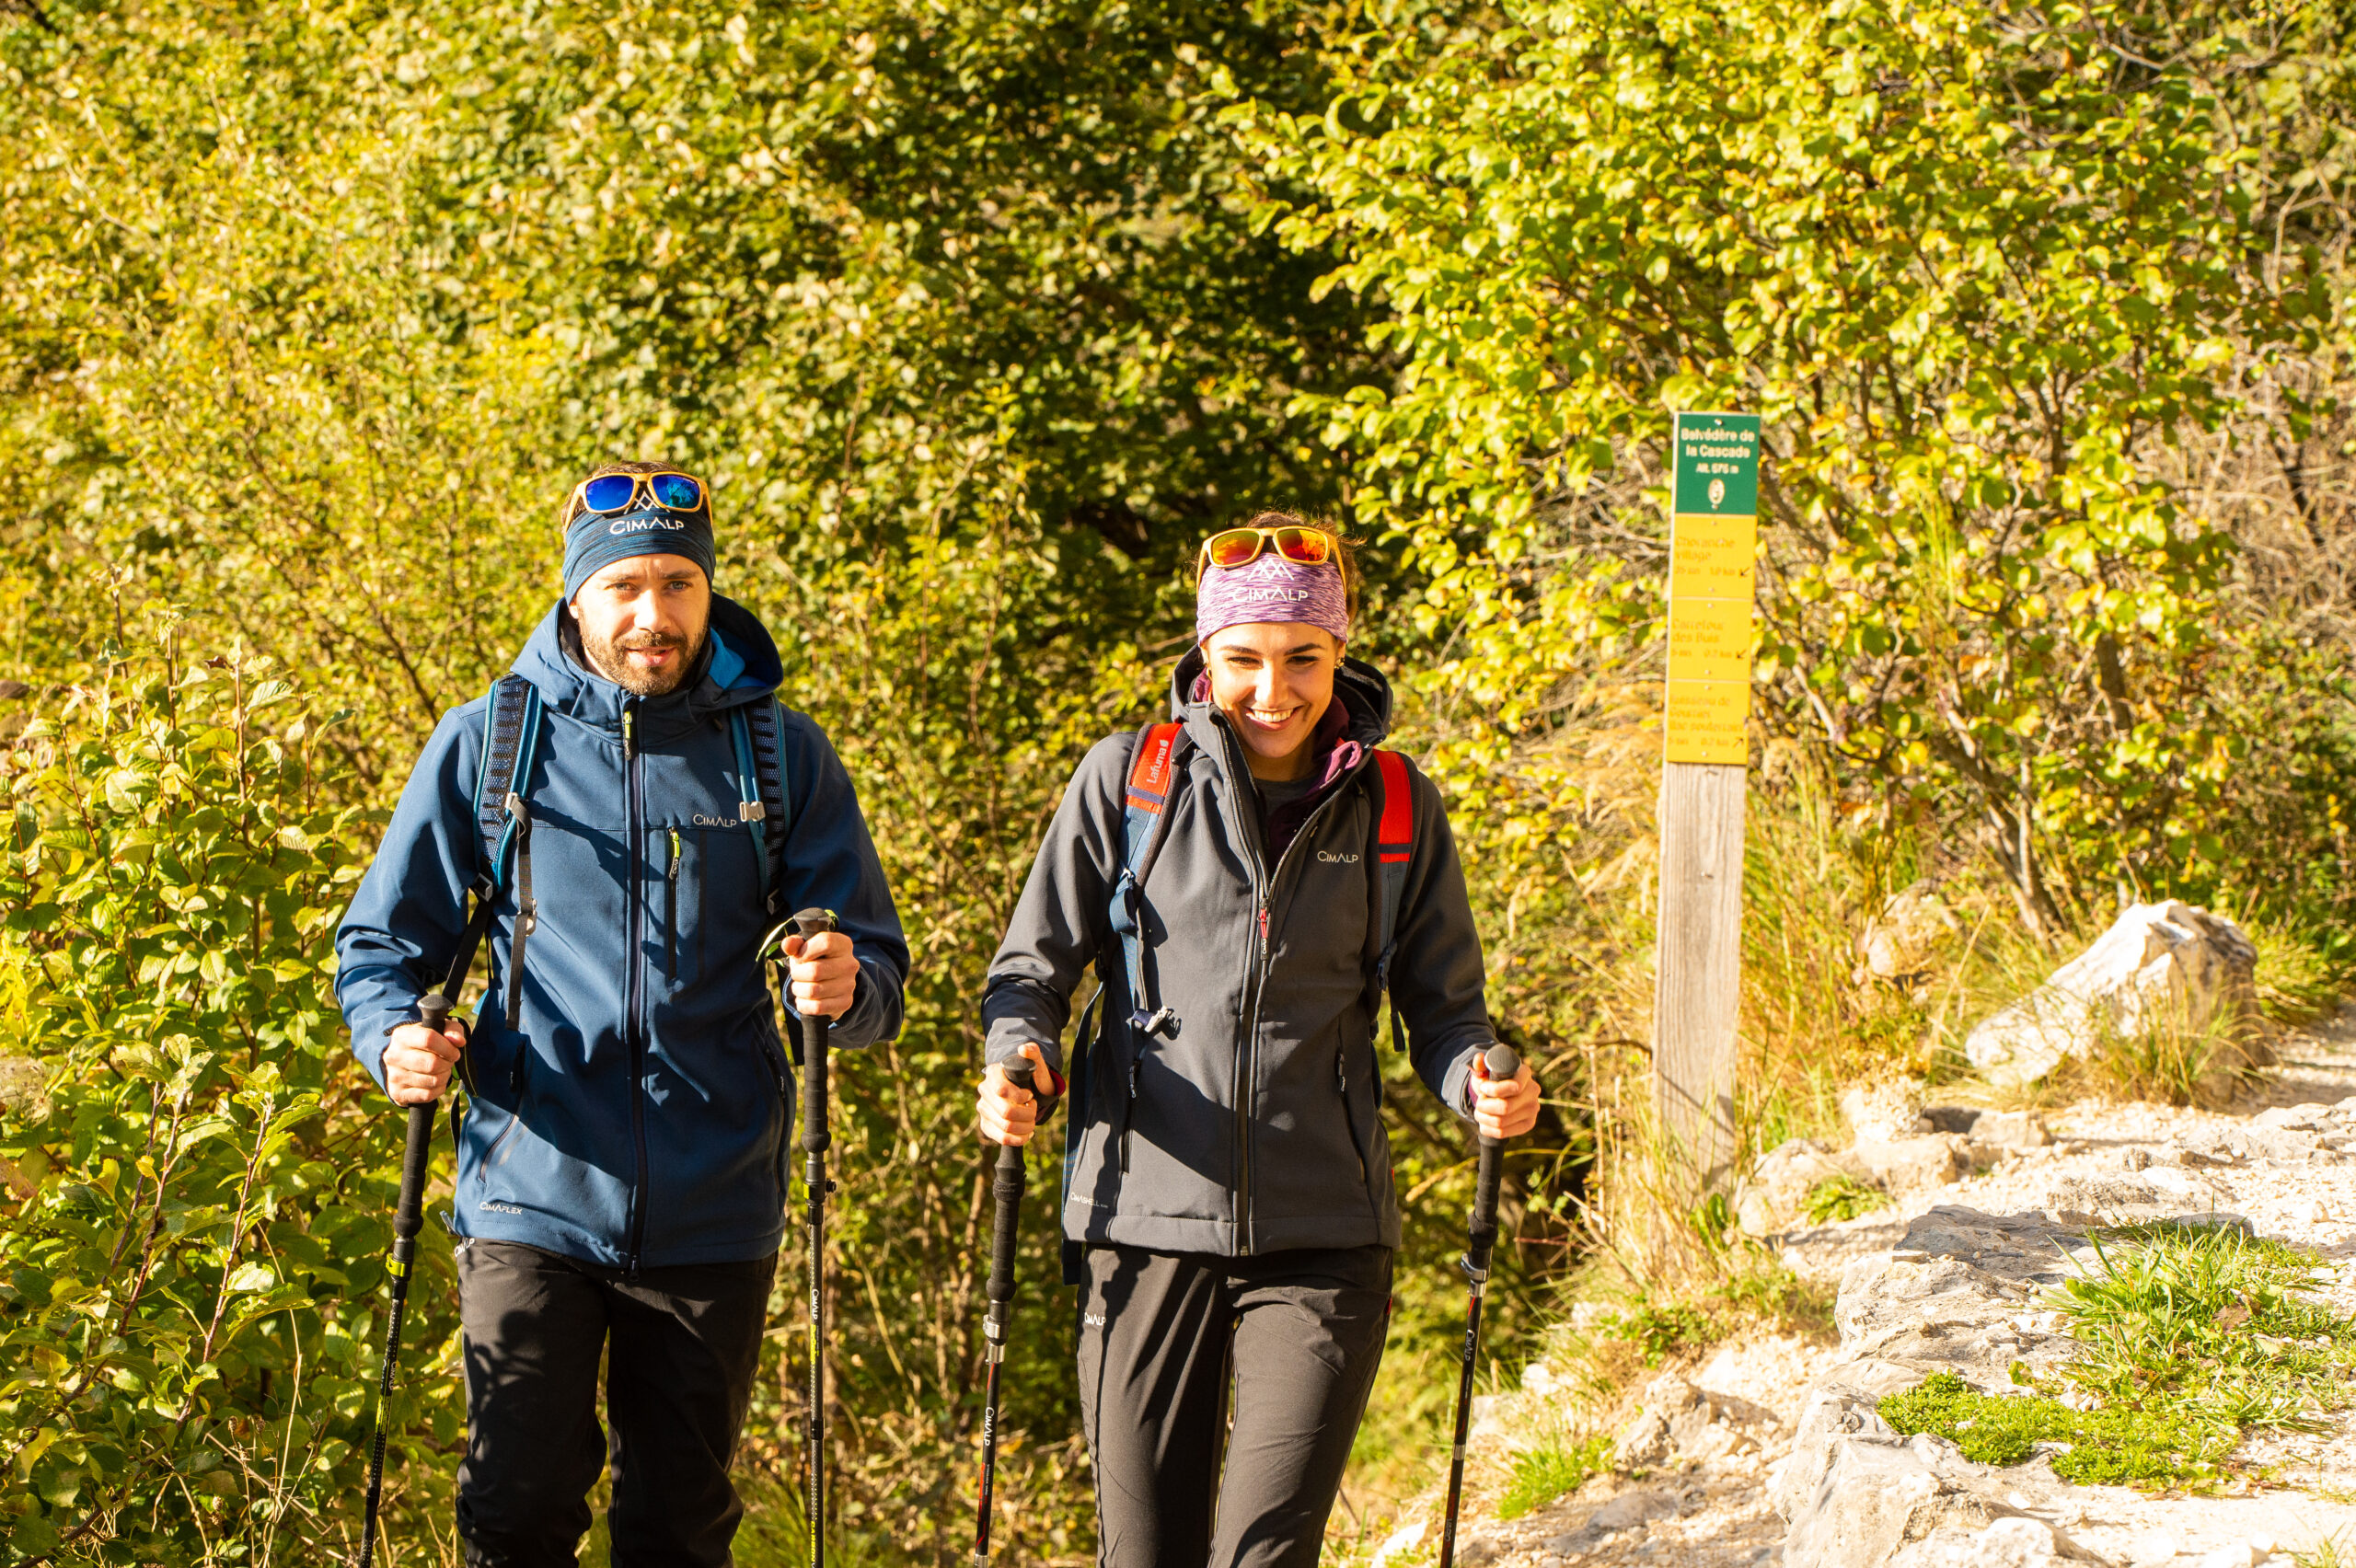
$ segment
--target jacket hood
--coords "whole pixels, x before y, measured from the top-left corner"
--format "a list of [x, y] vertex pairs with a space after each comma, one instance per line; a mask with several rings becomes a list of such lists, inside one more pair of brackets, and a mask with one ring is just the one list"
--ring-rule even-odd
[[[771, 696], [782, 678], [781, 658], [772, 639], [754, 614], [731, 599], [713, 594], [707, 644], [688, 679], [664, 696], [639, 699], [641, 721], [651, 736], [697, 724], [713, 714]], [[622, 712], [633, 695], [589, 666], [576, 622], [566, 603], [560, 600], [535, 629], [512, 668], [537, 687], [545, 709], [589, 727], [619, 734]]]
[[[1394, 702], [1387, 678], [1369, 663], [1345, 655], [1335, 674], [1335, 698], [1348, 714], [1348, 725], [1342, 737], [1369, 750], [1380, 745], [1388, 734]], [[1182, 722], [1200, 720], [1207, 723], [1218, 722], [1207, 683], [1207, 662], [1202, 647], [1196, 645], [1182, 658], [1172, 674], [1170, 689], [1170, 717]]]

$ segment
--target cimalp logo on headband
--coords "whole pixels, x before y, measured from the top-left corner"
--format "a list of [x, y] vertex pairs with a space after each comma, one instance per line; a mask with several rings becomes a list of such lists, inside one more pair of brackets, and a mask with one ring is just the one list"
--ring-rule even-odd
[[659, 518], [616, 521], [609, 524], [608, 536], [618, 536], [649, 531], [675, 531], [684, 527], [683, 524]]
[[1234, 596], [1240, 600], [1289, 603], [1305, 602], [1313, 596], [1311, 591], [1267, 584], [1244, 584], [1233, 590]]

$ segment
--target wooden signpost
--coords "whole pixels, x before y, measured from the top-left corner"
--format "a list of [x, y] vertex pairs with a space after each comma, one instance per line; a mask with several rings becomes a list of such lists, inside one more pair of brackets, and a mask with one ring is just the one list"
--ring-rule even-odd
[[1760, 421], [1753, 415], [1680, 412], [1672, 430], [1672, 504], [1664, 774], [1659, 804], [1661, 872], [1654, 1047], [1657, 1108], [1670, 1159], [1693, 1177], [1696, 1194], [1717, 1178], [1733, 1151], [1732, 1099], [1739, 999], [1740, 931], [1750, 673], [1752, 648]]

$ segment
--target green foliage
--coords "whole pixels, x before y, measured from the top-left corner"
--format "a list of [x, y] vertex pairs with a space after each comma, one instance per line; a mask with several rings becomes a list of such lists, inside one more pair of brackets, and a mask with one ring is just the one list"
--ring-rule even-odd
[[[2015, 17], [1965, 4], [1809, 7], [1555, 2], [1510, 6], [1493, 28], [1369, 26], [1335, 53], [1336, 103], [1321, 116], [1239, 109], [1246, 137], [1312, 202], [1273, 191], [1263, 213], [1291, 243], [1344, 257], [1321, 282], [1391, 306], [1372, 335], [1404, 362], [1396, 384], [1323, 401], [1331, 441], [1368, 453], [1354, 504], [1398, 531], [1429, 584], [1415, 615], [1453, 640], [1422, 679], [1480, 702], [1498, 726], [1452, 758], [1468, 774], [1500, 767], [1515, 734], [1550, 724], [1564, 693], [1659, 636], [1663, 449], [1670, 409], [1737, 408], [1762, 415], [1773, 449], [1762, 487], [1764, 642], [1758, 655], [1772, 730], [1812, 734], [1877, 790], [1881, 816], [1968, 823], [2011, 879], [2033, 927], [2057, 916], [2044, 859], [2125, 865], [2139, 879], [2223, 851], [2196, 808], [2216, 799], [2239, 744], [2200, 684], [2230, 543], [2154, 473], [2167, 444], [2211, 430], [2237, 407], [2238, 381], [2304, 341], [2327, 296], [2316, 271], [2244, 266], [2252, 211], [2206, 78], [2188, 61], [2145, 66], [2106, 43], [2139, 20], [2112, 5]], [[2260, 50], [2212, 18], [2201, 60], [2223, 70]]]
[[1849, 1220], [1866, 1213], [1889, 1207], [1889, 1196], [1878, 1187], [1845, 1174], [1838, 1174], [1816, 1184], [1807, 1194], [1804, 1210], [1811, 1225]]
[[[11, 1102], [0, 1136], [15, 1210], [0, 1227], [0, 1398], [17, 1487], [0, 1507], [0, 1535], [19, 1561], [208, 1562], [231, 1539], [250, 1562], [310, 1560], [352, 1544], [350, 1500], [375, 1375], [383, 1264], [398, 1162], [390, 1120], [363, 1103], [329, 989], [334, 923], [364, 859], [368, 819], [320, 784], [331, 731], [263, 661], [185, 662], [168, 633], [160, 657], [112, 651], [52, 709], [17, 731], [0, 755], [13, 827], [0, 867], [0, 1052], [38, 1065], [40, 1091]], [[446, 1252], [429, 1249], [393, 1420], [410, 1440], [449, 1444], [462, 1416], [447, 1360]]]
[[1591, 1476], [1608, 1468], [1611, 1443], [1609, 1434], [1596, 1434], [1567, 1447], [1553, 1445], [1523, 1449], [1514, 1455], [1510, 1482], [1496, 1505], [1495, 1517], [1509, 1521], [1543, 1507], [1578, 1488]]
[[2326, 1411], [2345, 1405], [2347, 1369], [2356, 1363], [2356, 1322], [2299, 1295], [2323, 1284], [2323, 1260], [2305, 1251], [2228, 1227], [2191, 1227], [2163, 1223], [2116, 1229], [2094, 1239], [2098, 1267], [2053, 1291], [2079, 1351], [2058, 1376], [2074, 1402], [2063, 1402], [2060, 1387], [2020, 1396], [1982, 1396], [1952, 1374], [1937, 1374], [1913, 1390], [1882, 1399], [1879, 1412], [1900, 1433], [1933, 1432], [1958, 1442], [1967, 1458], [2003, 1466], [2026, 1461], [2041, 1443], [2068, 1445], [2051, 1459], [2056, 1474], [2083, 1484], [2207, 1485], [2221, 1479], [2242, 1433], [2248, 1429], [2316, 1430]]
[[1604, 1335], [1636, 1349], [1646, 1366], [1655, 1366], [1669, 1357], [1702, 1348], [1723, 1337], [1724, 1330], [1712, 1315], [1695, 1304], [1675, 1301], [1657, 1303], [1646, 1301], [1604, 1323]]
[[2038, 1444], [2068, 1445], [2050, 1460], [2057, 1475], [2079, 1484], [2167, 1486], [2212, 1477], [2234, 1442], [2234, 1432], [2178, 1409], [2079, 1411], [2044, 1396], [1989, 1396], [1979, 1393], [1954, 1374], [1940, 1373], [1910, 1392], [1884, 1397], [1878, 1412], [1904, 1435], [1926, 1431], [1957, 1441], [1967, 1459], [1996, 1465], [2019, 1464], [2033, 1457]]

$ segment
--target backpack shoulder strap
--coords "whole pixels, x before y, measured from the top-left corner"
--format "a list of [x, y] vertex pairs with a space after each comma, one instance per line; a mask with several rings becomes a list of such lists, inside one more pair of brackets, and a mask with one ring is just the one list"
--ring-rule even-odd
[[781, 712], [773, 696], [765, 702], [740, 705], [730, 709], [730, 725], [738, 764], [741, 820], [749, 824], [755, 841], [756, 870], [764, 907], [772, 917], [777, 913], [783, 883], [785, 841], [790, 825], [790, 782], [783, 753]]
[[1169, 807], [1183, 778], [1188, 744], [1182, 723], [1167, 722], [1146, 725], [1136, 737], [1124, 790], [1124, 864], [1114, 884], [1110, 920], [1124, 950], [1131, 1009], [1129, 1023], [1148, 1033], [1175, 1039], [1181, 1022], [1171, 1009], [1152, 1002], [1145, 974], [1141, 917], [1141, 892], [1172, 819]]
[[526, 789], [536, 753], [541, 705], [537, 688], [525, 677], [511, 673], [495, 682], [489, 694], [484, 748], [474, 799], [475, 814], [481, 847], [480, 867], [474, 891], [479, 898], [489, 898], [507, 882], [510, 848], [524, 827], [520, 785]]
[[[1374, 754], [1376, 788], [1374, 803], [1371, 888], [1377, 904], [1372, 931], [1376, 955], [1369, 996], [1369, 1013], [1380, 1008], [1397, 944], [1397, 928], [1404, 885], [1415, 850], [1413, 791], [1406, 759], [1399, 752], [1378, 749]], [[1393, 998], [1391, 1031], [1396, 1050], [1405, 1052], [1405, 1032]]]
[[523, 795], [529, 786], [541, 724], [541, 704], [537, 687], [524, 677], [510, 673], [496, 682], [491, 691], [483, 759], [476, 789], [475, 813], [483, 853], [474, 892], [478, 904], [473, 924], [487, 926], [500, 891], [509, 883], [511, 864], [518, 901], [508, 963], [504, 1021], [516, 1028], [527, 938], [537, 926], [537, 903], [532, 884], [530, 846], [531, 824]]

